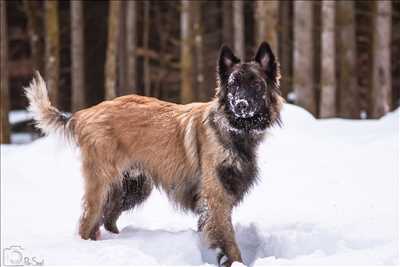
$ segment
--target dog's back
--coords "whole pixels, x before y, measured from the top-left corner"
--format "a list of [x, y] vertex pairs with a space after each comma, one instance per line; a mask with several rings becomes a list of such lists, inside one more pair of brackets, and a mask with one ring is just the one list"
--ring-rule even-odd
[[[178, 198], [183, 198], [179, 192], [188, 179], [194, 179], [199, 175], [198, 138], [202, 131], [201, 125], [209, 109], [209, 103], [200, 103], [185, 105], [180, 105], [162, 101], [152, 98], [134, 95], [130, 95], [103, 102], [93, 107], [80, 111], [73, 115], [71, 119], [75, 138], [80, 147], [85, 168], [95, 169], [96, 173], [103, 174], [95, 180], [105, 179], [104, 183], [120, 183], [125, 171], [134, 168], [140, 173], [150, 178], [156, 185], [160, 185], [169, 195]], [[188, 208], [184, 201], [183, 208]]]

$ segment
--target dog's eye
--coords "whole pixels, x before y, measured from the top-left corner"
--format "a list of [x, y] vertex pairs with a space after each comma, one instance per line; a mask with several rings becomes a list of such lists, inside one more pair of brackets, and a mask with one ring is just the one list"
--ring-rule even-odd
[[262, 86], [259, 84], [255, 84], [254, 89], [255, 87], [255, 90], [259, 92], [260, 91], [262, 90]]
[[229, 90], [233, 92], [238, 90], [239, 88], [239, 86], [235, 85], [232, 85], [228, 86]]

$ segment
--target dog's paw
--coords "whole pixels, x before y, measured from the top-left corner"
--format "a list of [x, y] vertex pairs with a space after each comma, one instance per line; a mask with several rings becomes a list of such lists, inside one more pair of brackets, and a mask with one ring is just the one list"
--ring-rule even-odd
[[100, 229], [99, 229], [95, 232], [94, 239], [92, 239], [97, 241], [102, 239], [100, 238], [102, 238]]
[[119, 234], [119, 230], [117, 226], [114, 224], [104, 224], [104, 228], [108, 231], [114, 234]]
[[219, 267], [230, 267], [232, 265], [232, 261], [229, 258], [221, 249], [217, 249], [217, 262]]

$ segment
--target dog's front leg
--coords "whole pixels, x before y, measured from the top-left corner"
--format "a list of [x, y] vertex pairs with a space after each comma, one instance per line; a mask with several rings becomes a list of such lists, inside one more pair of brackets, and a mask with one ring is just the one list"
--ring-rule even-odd
[[[199, 231], [203, 232], [209, 244], [210, 248], [216, 249], [217, 253], [217, 261], [220, 266], [229, 267], [235, 261], [242, 262], [240, 251], [236, 243], [233, 226], [231, 220], [232, 205], [229, 197], [222, 191], [217, 190], [216, 188], [206, 190], [200, 203], [199, 210], [200, 215], [199, 222]], [[213, 191], [215, 190], [220, 192]]]

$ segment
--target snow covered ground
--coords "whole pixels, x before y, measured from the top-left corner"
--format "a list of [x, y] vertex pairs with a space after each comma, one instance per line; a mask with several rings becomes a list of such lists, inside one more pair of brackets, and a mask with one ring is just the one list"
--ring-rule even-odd
[[[286, 104], [283, 113], [284, 128], [274, 128], [259, 150], [260, 182], [234, 212], [234, 222], [237, 238], [245, 263], [252, 266], [295, 264], [399, 264], [398, 248], [399, 142], [399, 109], [380, 120], [353, 121], [337, 119], [317, 120], [299, 107]], [[207, 266], [215, 264], [213, 252], [208, 250], [196, 230], [196, 218], [173, 209], [166, 199], [165, 195], [155, 190], [149, 200], [140, 208], [122, 216], [119, 221], [120, 235], [115, 235], [102, 230], [102, 241], [84, 241], [78, 237], [76, 231], [81, 209], [82, 182], [78, 151], [51, 137], [45, 137], [27, 145], [11, 145], [1, 146], [1, 239], [2, 247], [19, 246], [23, 249], [22, 253], [30, 262], [44, 260], [45, 264], [68, 265], [75, 264], [92, 265], [101, 264], [158, 265], [188, 265]], [[14, 247], [7, 251], [6, 260], [15, 260], [15, 250], [21, 249]]]
[[[30, 113], [25, 110], [14, 110], [9, 112], [9, 123], [12, 125], [26, 121], [33, 119], [33, 114]], [[35, 139], [34, 138], [31, 134], [23, 132], [18, 132], [20, 133], [13, 133], [11, 136], [11, 143], [16, 144], [23, 144], [31, 142]]]

